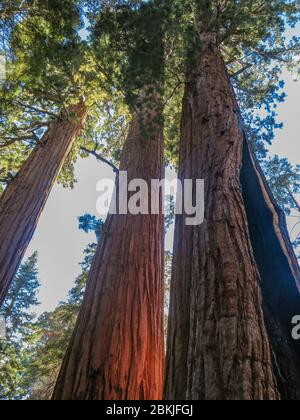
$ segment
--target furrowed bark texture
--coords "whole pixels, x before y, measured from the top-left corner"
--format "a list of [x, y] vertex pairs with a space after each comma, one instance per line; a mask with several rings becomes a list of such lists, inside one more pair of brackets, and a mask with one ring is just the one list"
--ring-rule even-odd
[[63, 118], [52, 123], [42, 139], [43, 145], [37, 148], [30, 156], [24, 164], [16, 177], [4, 192], [0, 199], [0, 306], [7, 295], [8, 290], [34, 233], [40, 216], [47, 201], [48, 197], [60, 171], [70, 151], [74, 141], [78, 135], [86, 118], [86, 107], [82, 104], [70, 107], [69, 112], [71, 116]]
[[[164, 360], [163, 295], [163, 243], [164, 227], [162, 215], [109, 215], [105, 225], [88, 280], [87, 290], [78, 320], [56, 387], [53, 398], [57, 400], [147, 400], [162, 398]], [[128, 171], [128, 181], [137, 178], [142, 178], [150, 185], [150, 179], [160, 179], [164, 176], [162, 127], [154, 122], [149, 139], [143, 134], [144, 124], [141, 125], [140, 118], [136, 117], [132, 122], [121, 160], [121, 170]], [[149, 118], [155, 120], [157, 115], [153, 115]]]
[[300, 341], [293, 340], [291, 333], [292, 326], [291, 324], [292, 318], [300, 313], [300, 270], [289, 237], [284, 213], [278, 206], [269, 188], [257, 161], [245, 140], [241, 178], [244, 199], [247, 213], [252, 245], [262, 281], [263, 305], [268, 333], [272, 348], [273, 364], [282, 400], [300, 400]]
[[195, 227], [185, 226], [185, 216], [178, 216], [176, 223], [173, 274], [172, 278], [165, 392], [166, 399], [223, 400], [273, 400], [279, 398], [272, 366], [271, 352], [263, 316], [260, 280], [251, 245], [240, 180], [243, 148], [243, 134], [239, 126], [239, 111], [221, 55], [216, 46], [214, 36], [207, 34], [203, 39], [203, 49], [197, 68], [188, 75], [183, 107], [179, 178], [205, 179], [205, 220], [203, 224]]

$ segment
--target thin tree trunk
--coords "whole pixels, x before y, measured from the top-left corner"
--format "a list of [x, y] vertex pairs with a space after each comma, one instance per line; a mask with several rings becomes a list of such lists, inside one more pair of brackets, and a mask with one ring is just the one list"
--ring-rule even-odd
[[200, 227], [185, 226], [185, 216], [178, 216], [176, 223], [173, 274], [172, 279], [165, 393], [166, 399], [274, 400], [279, 398], [276, 381], [273, 371], [271, 352], [263, 315], [260, 279], [251, 244], [240, 179], [243, 150], [243, 133], [240, 127], [239, 112], [222, 57], [216, 45], [215, 35], [206, 33], [203, 37], [202, 53], [196, 68], [188, 75], [183, 106], [179, 178], [205, 179], [205, 221]]
[[74, 141], [78, 135], [86, 118], [87, 112], [85, 105], [81, 103], [68, 109], [68, 115], [62, 115], [61, 119], [52, 123], [42, 139], [43, 145], [37, 148], [26, 161], [15, 178], [9, 185], [0, 199], [0, 305], [2, 304], [36, 228], [39, 218], [58, 175], [72, 147]]
[[[164, 226], [162, 215], [109, 215], [107, 219], [89, 277], [86, 294], [78, 320], [56, 387], [53, 398], [57, 400], [149, 400], [162, 398], [164, 354], [163, 299], [163, 249]], [[145, 137], [145, 127], [138, 116], [133, 120], [123, 152], [120, 169], [128, 171], [128, 181], [137, 178], [142, 178], [150, 185], [150, 179], [162, 179], [164, 170], [162, 125], [158, 122], [159, 118], [154, 111], [149, 115], [151, 128], [150, 135]]]

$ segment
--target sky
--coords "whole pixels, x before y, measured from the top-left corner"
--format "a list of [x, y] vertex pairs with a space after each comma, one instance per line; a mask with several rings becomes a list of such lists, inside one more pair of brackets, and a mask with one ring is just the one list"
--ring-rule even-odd
[[300, 151], [299, 147], [300, 137], [300, 123], [299, 125], [300, 111], [299, 103], [300, 97], [300, 82], [295, 82], [292, 76], [288, 71], [284, 71], [282, 77], [286, 84], [284, 90], [287, 95], [287, 100], [278, 106], [278, 121], [284, 122], [284, 128], [281, 130], [277, 130], [276, 138], [270, 150], [271, 154], [276, 154], [288, 157], [292, 164], [296, 164], [300, 162]]
[[[37, 229], [26, 254], [25, 259], [37, 250], [39, 255], [38, 260], [38, 267], [41, 286], [39, 293], [40, 304], [36, 311], [39, 314], [45, 311], [52, 311], [59, 302], [65, 300], [69, 291], [72, 287], [76, 278], [80, 274], [81, 270], [79, 263], [83, 260], [83, 252], [88, 244], [95, 241], [94, 233], [86, 234], [78, 229], [78, 217], [87, 213], [97, 215], [96, 208], [96, 202], [99, 195], [96, 190], [96, 185], [101, 178], [113, 178], [113, 171], [105, 165], [97, 161], [94, 157], [85, 159], [79, 159], [75, 168], [75, 174], [77, 181], [73, 190], [65, 189], [60, 185], [55, 185], [40, 219]], [[285, 82], [286, 101], [278, 105], [278, 121], [284, 123], [284, 129], [276, 131], [276, 137], [270, 150], [270, 154], [277, 154], [282, 157], [287, 157], [294, 164], [300, 163], [299, 143], [300, 137], [300, 109], [299, 105], [300, 91], [300, 81], [296, 82], [288, 71], [283, 71], [282, 78]], [[171, 250], [173, 233], [171, 229], [167, 237], [167, 248]], [[291, 218], [288, 223], [291, 229], [294, 220]], [[175, 174], [169, 173], [170, 177]]]

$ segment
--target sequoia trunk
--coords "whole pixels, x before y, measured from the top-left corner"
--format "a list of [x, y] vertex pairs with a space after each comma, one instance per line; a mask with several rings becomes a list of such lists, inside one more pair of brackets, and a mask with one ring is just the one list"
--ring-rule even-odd
[[80, 132], [86, 116], [86, 106], [81, 103], [69, 108], [67, 115], [62, 115], [60, 120], [53, 121], [41, 140], [43, 144], [34, 151], [23, 165], [16, 177], [7, 188], [0, 199], [0, 306], [7, 295], [8, 290], [36, 228], [40, 215], [47, 201], [48, 197], [75, 139]]
[[291, 333], [292, 327], [291, 323], [294, 316], [300, 314], [300, 270], [289, 237], [284, 213], [276, 203], [258, 163], [245, 139], [241, 177], [243, 195], [247, 213], [252, 246], [261, 277], [261, 281], [263, 297], [263, 306], [268, 333], [272, 349], [273, 369], [276, 376], [281, 399], [286, 400], [300, 400], [300, 341], [294, 340]]
[[[88, 280], [87, 290], [78, 320], [56, 387], [53, 398], [57, 400], [149, 400], [162, 398], [164, 354], [163, 301], [163, 245], [164, 227], [162, 215], [108, 215]], [[152, 110], [145, 119], [151, 118], [145, 125], [138, 116], [133, 120], [123, 152], [120, 169], [128, 172], [128, 181], [137, 178], [145, 180], [150, 188], [150, 179], [161, 179], [164, 171], [162, 126], [156, 113]], [[152, 128], [145, 137], [146, 126]]]
[[252, 248], [240, 179], [243, 151], [243, 133], [240, 127], [239, 111], [221, 55], [216, 45], [215, 34], [206, 34], [203, 38], [202, 52], [196, 68], [188, 75], [183, 106], [179, 178], [205, 179], [205, 220], [201, 226], [185, 226], [185, 216], [178, 216], [176, 222], [173, 272], [171, 296], [165, 392], [166, 399], [274, 400], [279, 398], [275, 376], [273, 372], [271, 352], [263, 315], [260, 279]]

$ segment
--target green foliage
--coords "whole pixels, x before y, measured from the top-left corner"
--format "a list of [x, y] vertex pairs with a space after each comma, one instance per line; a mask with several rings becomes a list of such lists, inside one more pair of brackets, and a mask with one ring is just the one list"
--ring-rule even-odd
[[268, 159], [263, 162], [263, 168], [270, 187], [278, 204], [285, 212], [287, 216], [290, 216], [289, 223], [293, 220], [292, 227], [290, 227], [290, 233], [292, 238], [294, 238], [293, 242], [293, 246], [300, 260], [300, 234], [298, 233], [300, 229], [300, 204], [299, 200], [300, 188], [300, 165], [292, 166], [286, 158], [280, 158], [279, 156], [275, 156]]
[[172, 267], [173, 255], [171, 252], [165, 251], [165, 261], [164, 282], [164, 320], [165, 336], [167, 337], [168, 320], [170, 301], [171, 278], [172, 276]]
[[[238, 98], [249, 136], [260, 158], [265, 158], [267, 151], [267, 147], [273, 139], [275, 130], [282, 127], [276, 120], [276, 107], [279, 102], [284, 101], [283, 86], [280, 80], [282, 68], [287, 67], [291, 70], [299, 71], [300, 38], [294, 37], [290, 40], [286, 38], [286, 30], [288, 26], [293, 26], [299, 21], [300, 13], [300, 4], [298, 0], [255, 1], [249, 0], [238, 1], [230, 0], [225, 2], [217, 0], [189, 0], [185, 2], [177, 1], [172, 2], [171, 24], [170, 29], [175, 46], [172, 50], [171, 58], [167, 56], [173, 67], [173, 79], [179, 82], [185, 79], [186, 64], [193, 65], [195, 58], [201, 51], [202, 45], [201, 34], [208, 31], [216, 34], [218, 44], [221, 51]], [[173, 151], [177, 153], [176, 141], [169, 140], [169, 132], [172, 139], [179, 138], [178, 129], [178, 118], [168, 123], [167, 152], [171, 158]], [[176, 115], [177, 108], [175, 104], [172, 109], [172, 114]], [[177, 33], [171, 29], [177, 25]], [[178, 98], [174, 98], [178, 106]], [[260, 116], [263, 108], [264, 116]]]
[[290, 215], [292, 208], [298, 212], [300, 218], [300, 205], [297, 201], [297, 196], [300, 192], [300, 165], [298, 165], [294, 168], [286, 158], [281, 158], [277, 155], [272, 158], [270, 158], [264, 162], [264, 170], [269, 184], [279, 205], [284, 209], [287, 215]]
[[[225, 1], [155, 1], [82, 1], [68, 0], [62, 9], [59, 1], [47, 2], [42, 9], [39, 3], [22, 2], [22, 9], [12, 17], [11, 9], [1, 18], [10, 24], [9, 51], [11, 57], [9, 82], [3, 92], [4, 109], [1, 127], [0, 159], [4, 169], [0, 179], [6, 180], [10, 173], [15, 174], [26, 156], [36, 146], [50, 119], [57, 116], [61, 108], [83, 96], [92, 107], [86, 130], [75, 147], [64, 168], [60, 181], [65, 186], [72, 186], [74, 182], [74, 165], [79, 154], [86, 158], [86, 153], [80, 153], [80, 144], [97, 151], [117, 163], [128, 126], [129, 116], [126, 104], [135, 105], [144, 86], [164, 80], [159, 86], [163, 88], [165, 113], [166, 161], [176, 167], [178, 152], [181, 101], [187, 61], [201, 45], [197, 33], [206, 30], [215, 32], [240, 102], [246, 122], [249, 136], [261, 157], [265, 157], [267, 144], [273, 140], [274, 130], [282, 126], [276, 122], [275, 106], [284, 99], [281, 91], [280, 74], [283, 64], [295, 69], [299, 50], [298, 38], [293, 38], [289, 43], [283, 38], [287, 24], [294, 25], [299, 17], [299, 5], [297, 1]], [[8, 153], [1, 150], [1, 141], [10, 142], [22, 138], [21, 151], [15, 160], [1, 156]], [[85, 21], [88, 36], [82, 39], [79, 35]], [[256, 110], [265, 107], [266, 116], [261, 118]], [[13, 156], [16, 151], [11, 147], [9, 154]], [[195, 32], [194, 15], [197, 23]]]
[[174, 196], [170, 195], [171, 196], [167, 196], [165, 201], [165, 205], [167, 209], [165, 216], [165, 231], [167, 232], [170, 228], [174, 222], [175, 218], [175, 201]]
[[9, 338], [14, 339], [20, 335], [26, 336], [31, 327], [31, 323], [34, 317], [29, 311], [32, 306], [39, 305], [36, 297], [36, 293], [39, 287], [38, 272], [36, 267], [38, 255], [36, 251], [25, 263], [23, 263], [18, 272], [8, 293], [7, 297], [1, 309], [1, 314], [5, 316], [8, 328], [7, 330]]
[[0, 10], [0, 28], [5, 28], [5, 36], [2, 47], [6, 56], [6, 80], [0, 87], [0, 98], [2, 105], [0, 113], [0, 157], [1, 179], [0, 189], [3, 189], [10, 177], [15, 175], [24, 161], [35, 147], [39, 147], [42, 135], [51, 121], [59, 116], [61, 110], [69, 101], [73, 101], [78, 92], [73, 85], [73, 70], [79, 66], [82, 59], [82, 45], [79, 41], [78, 30], [81, 26], [81, 14], [77, 2], [72, 0], [65, 1], [62, 9], [60, 1], [38, 1], [4, 2]]
[[102, 58], [97, 57], [91, 45], [79, 35], [85, 21], [82, 1], [67, 0], [62, 9], [60, 1], [34, 2], [22, 2], [22, 10], [18, 10], [18, 1], [11, 5], [10, 10], [5, 9], [8, 5], [4, 4], [4, 11], [0, 18], [6, 29], [7, 78], [0, 90], [0, 98], [3, 105], [0, 114], [0, 193], [18, 171], [24, 161], [35, 148], [40, 146], [42, 136], [51, 121], [60, 117], [61, 113], [69, 104], [76, 103], [81, 97], [91, 109], [85, 130], [77, 141], [63, 168], [58, 181], [65, 187], [73, 187], [75, 181], [74, 174], [74, 166], [79, 155], [86, 157], [87, 153], [81, 153], [80, 146], [96, 149], [102, 154], [117, 162], [128, 127], [128, 112], [121, 97], [121, 93], [104, 70], [105, 66]]
[[[164, 27], [167, 16], [164, 1], [151, 0], [147, 2], [139, 1], [113, 1], [102, 7], [100, 13], [90, 15], [93, 23], [91, 40], [100, 71], [105, 75], [109, 86], [112, 91], [116, 89], [123, 94], [124, 103], [128, 105], [131, 113], [140, 116], [146, 138], [154, 127], [148, 125], [147, 113], [150, 113], [151, 108], [158, 112], [158, 123], [162, 123], [160, 112], [162, 108], [162, 99], [164, 87], [164, 47], [163, 43]], [[99, 59], [101, 64], [99, 67]]]
[[[113, 100], [104, 100], [95, 105], [91, 111], [84, 131], [77, 144], [88, 150], [94, 151], [111, 161], [115, 166], [119, 166], [122, 148], [126, 138], [131, 117], [129, 110], [121, 97], [116, 94]], [[90, 156], [87, 152], [80, 150], [80, 156], [84, 158]]]
[[[299, 261], [300, 261], [300, 232], [299, 232], [296, 238], [293, 242], [293, 246], [296, 252], [296, 255]], [[300, 224], [300, 220], [297, 224], [298, 228]]]
[[[167, 164], [177, 167], [182, 98], [187, 68], [202, 49], [201, 32], [208, 31], [215, 33], [242, 110], [247, 133], [260, 159], [265, 158], [268, 145], [272, 142], [275, 130], [282, 127], [276, 120], [276, 105], [284, 100], [283, 85], [280, 79], [284, 65], [294, 72], [299, 62], [299, 38], [285, 39], [286, 28], [299, 20], [300, 2], [293, 0], [257, 0], [225, 1], [213, 0], [113, 1], [40, 0], [10, 1], [2, 0], [0, 6], [0, 53], [5, 52], [7, 59], [7, 79], [0, 89], [0, 193], [18, 171], [23, 162], [40, 143], [43, 134], [51, 121], [61, 117], [61, 112], [82, 97], [90, 109], [87, 125], [68, 158], [59, 180], [65, 187], [74, 185], [74, 166], [78, 157], [88, 156], [81, 146], [101, 154], [118, 166], [132, 113], [139, 112], [145, 97], [155, 98], [155, 92], [159, 92], [164, 111], [166, 154]], [[62, 303], [52, 312], [41, 315], [36, 323], [29, 310], [36, 304], [37, 287], [36, 255], [21, 267], [3, 309], [8, 321], [8, 346], [5, 354], [0, 354], [0, 395], [2, 399], [20, 399], [28, 396], [32, 399], [49, 399], [66, 349], [72, 333], [83, 296], [88, 275], [97, 244], [89, 244], [85, 252], [81, 273], [77, 278], [67, 301]], [[276, 198], [287, 214], [298, 209], [297, 196], [300, 190], [300, 167], [293, 168], [287, 160], [276, 157], [263, 162], [266, 175]], [[84, 232], [101, 227], [101, 222], [86, 214], [79, 221]], [[168, 296], [171, 273], [171, 255], [167, 252], [165, 283]], [[171, 225], [173, 218], [172, 212], [167, 216], [166, 229]], [[80, 36], [85, 24], [87, 37]]]
[[35, 341], [30, 350], [30, 360], [27, 366], [23, 366], [26, 370], [31, 387], [29, 394], [29, 399], [41, 400], [50, 399], [53, 388], [63, 359], [74, 328], [78, 312], [78, 306], [66, 303], [60, 305], [52, 312], [41, 315], [35, 325]]
[[284, 86], [280, 79], [282, 70], [287, 66], [292, 70], [298, 70], [300, 46], [300, 39], [295, 37], [290, 40], [286, 39], [286, 29], [289, 25], [293, 26], [299, 19], [300, 5], [299, 1], [250, 1], [246, 0], [241, 2], [228, 1], [222, 9], [215, 8], [219, 40], [232, 82], [237, 94], [246, 124], [248, 135], [259, 157], [265, 158], [268, 146], [274, 138], [275, 130], [283, 126], [277, 122], [276, 108], [278, 103], [284, 101], [285, 96], [282, 90]]
[[87, 233], [90, 231], [94, 231], [98, 241], [100, 238], [100, 233], [103, 227], [103, 221], [99, 219], [98, 219], [94, 216], [88, 214], [84, 214], [86, 215], [79, 217], [79, 229], [80, 229]]
[[[21, 267], [15, 279], [0, 313], [6, 317], [7, 327], [7, 340], [4, 352], [0, 353], [0, 399], [7, 399], [11, 400], [22, 399], [45, 400], [50, 399], [57, 376], [66, 350], [72, 334], [83, 297], [89, 271], [97, 247], [97, 243], [92, 243], [84, 250], [84, 258], [81, 264], [82, 271], [75, 281], [74, 287], [70, 290], [67, 302], [63, 302], [52, 312], [42, 314], [37, 320], [30, 310], [39, 303], [36, 296], [39, 285], [37, 268], [36, 270], [37, 257], [36, 253], [26, 262]], [[80, 228], [87, 232], [92, 229], [98, 238], [103, 223], [92, 216], [86, 215], [80, 218]]]
[[26, 371], [25, 367], [29, 365], [30, 355], [29, 348], [34, 330], [33, 323], [35, 317], [31, 312], [32, 307], [38, 304], [36, 295], [39, 287], [38, 273], [36, 268], [37, 260], [37, 253], [35, 253], [21, 266], [13, 282], [12, 286], [4, 303], [1, 309], [0, 314], [5, 316], [7, 329], [6, 344], [0, 354], [0, 400], [15, 399], [21, 399], [25, 397], [29, 390], [29, 383], [26, 376]]

